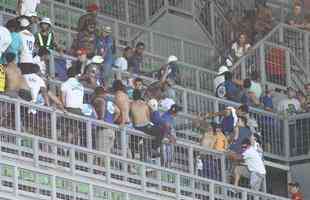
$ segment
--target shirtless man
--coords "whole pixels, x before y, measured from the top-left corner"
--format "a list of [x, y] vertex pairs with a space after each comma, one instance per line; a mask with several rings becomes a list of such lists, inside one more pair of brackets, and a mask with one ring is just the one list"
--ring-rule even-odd
[[113, 84], [113, 89], [115, 93], [115, 102], [116, 106], [120, 109], [120, 116], [116, 123], [122, 126], [130, 124], [130, 120], [129, 115], [130, 105], [129, 98], [125, 90], [125, 86], [123, 84], [121, 80], [116, 80]]
[[17, 67], [16, 61], [16, 57], [14, 53], [8, 53], [4, 55], [7, 62], [6, 67], [6, 94], [10, 96], [16, 98], [19, 96], [25, 100], [29, 101], [32, 99], [30, 89], [25, 79], [22, 75], [20, 68]]
[[150, 109], [146, 102], [142, 99], [141, 91], [137, 89], [136, 88], [133, 92], [133, 102], [131, 103], [130, 112], [132, 118], [133, 124], [136, 129], [154, 137], [155, 137], [155, 140], [153, 146], [154, 151], [153, 151], [156, 155], [159, 151], [158, 148], [161, 144], [161, 142], [163, 138], [159, 128], [154, 126], [150, 121]]

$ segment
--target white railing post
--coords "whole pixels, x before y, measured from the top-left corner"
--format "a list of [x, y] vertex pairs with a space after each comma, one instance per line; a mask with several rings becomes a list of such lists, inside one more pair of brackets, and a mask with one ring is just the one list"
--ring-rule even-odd
[[[310, 51], [309, 47], [310, 49], [309, 45], [310, 39], [310, 34], [309, 32], [305, 32], [304, 35], [304, 46], [306, 65], [306, 71], [308, 74], [307, 78], [309, 75], [310, 73]], [[307, 82], [310, 79], [308, 78]]]
[[284, 120], [283, 118], [283, 127], [284, 125], [283, 132], [284, 150], [284, 155], [285, 153], [284, 157], [287, 159], [291, 158], [290, 157], [290, 138], [289, 134], [290, 135], [289, 125], [289, 121], [286, 117]]
[[94, 199], [93, 186], [92, 184], [89, 184], [89, 200], [93, 200]]
[[199, 70], [196, 70], [195, 68], [195, 72], [196, 86], [196, 90], [199, 91], [200, 91], [200, 87], [201, 89], [200, 84], [200, 74]]
[[21, 106], [19, 101], [16, 101], [14, 105], [15, 105], [15, 127], [17, 132], [21, 132], [21, 113], [20, 106]]
[[175, 179], [176, 183], [175, 181], [176, 187], [176, 196], [177, 198], [175, 199], [180, 200], [181, 200], [181, 190], [180, 175], [178, 174], [176, 174], [176, 181]]
[[14, 166], [14, 178], [13, 176], [14, 181], [13, 179], [14, 194], [16, 198], [17, 200], [19, 195], [18, 194], [19, 189], [18, 184], [18, 170], [17, 166]]
[[125, 126], [122, 130], [121, 128], [121, 148], [122, 156], [127, 157], [128, 143], [127, 137], [128, 137], [127, 133], [127, 129]]
[[126, 19], [126, 23], [129, 24], [130, 22], [129, 6], [129, 0], [124, 0], [125, 2], [125, 9]]
[[54, 51], [51, 51], [49, 62], [49, 68], [48, 72], [50, 77], [53, 79], [55, 78], [55, 72], [56, 74], [55, 69], [55, 55]]
[[188, 106], [187, 102], [188, 104], [187, 99], [187, 91], [183, 90], [183, 94], [182, 92], [183, 98], [182, 96], [183, 100], [183, 111], [184, 113], [188, 113], [188, 108], [187, 104]]
[[143, 163], [141, 166], [142, 180], [142, 188], [143, 192], [146, 192], [146, 187], [147, 189], [146, 184], [146, 167]]
[[266, 80], [267, 82], [265, 63], [265, 47], [264, 43], [262, 43], [259, 50], [260, 60], [260, 73], [261, 83], [263, 83], [263, 85], [267, 85], [267, 84]]
[[247, 200], [247, 191], [242, 191], [242, 200]]
[[51, 123], [50, 121], [51, 125], [51, 137], [53, 138], [50, 138], [54, 141], [57, 141], [57, 116], [56, 112], [51, 112]]
[[35, 167], [39, 167], [39, 145], [38, 138], [35, 138], [31, 141], [33, 141], [33, 145], [34, 157], [34, 163]]
[[93, 149], [92, 136], [92, 125], [91, 121], [87, 121], [86, 126], [86, 131], [87, 137], [86, 135], [87, 139], [87, 148], [89, 149]]
[[192, 146], [190, 146], [188, 150], [189, 159], [188, 157], [189, 163], [189, 173], [191, 174], [195, 174], [194, 163], [195, 162], [194, 157], [194, 150]]
[[210, 200], [215, 200], [215, 193], [214, 186], [215, 188], [214, 183], [215, 182], [210, 182], [209, 185], [210, 188], [209, 189]]
[[119, 38], [120, 40], [119, 35], [119, 27], [117, 22], [116, 20], [113, 24], [114, 31], [113, 33], [114, 39], [116, 50], [116, 54], [121, 55], [121, 52], [119, 52], [119, 48], [118, 50], [119, 44]]
[[56, 200], [57, 198], [56, 189], [57, 191], [56, 184], [56, 177], [54, 174], [52, 177], [52, 192], [51, 197], [52, 195], [52, 200]]
[[215, 10], [215, 4], [213, 0], [210, 5], [210, 9], [211, 23], [211, 30], [207, 30], [212, 34], [212, 37], [214, 42], [216, 37], [215, 34], [216, 34], [215, 31], [215, 22], [216, 24], [215, 19], [215, 12], [214, 8]]
[[285, 63], [286, 69], [285, 67], [286, 71], [286, 86], [288, 87], [292, 86], [291, 77], [291, 69], [292, 65], [291, 67], [290, 57], [290, 53], [287, 49], [285, 52]]
[[283, 44], [284, 40], [284, 32], [282, 24], [279, 28], [279, 38], [280, 42], [279, 40], [280, 44]]
[[222, 178], [222, 182], [226, 183], [227, 181], [226, 166], [226, 157], [224, 153], [222, 156], [221, 154], [221, 173], [222, 177], [220, 178]]
[[246, 78], [247, 76], [246, 71], [245, 58], [243, 59], [242, 60], [240, 64], [241, 64], [241, 80], [247, 79]]
[[144, 2], [145, 16], [145, 24], [149, 25], [150, 24], [150, 20], [149, 5], [149, 0], [145, 0]]
[[111, 160], [110, 156], [107, 156], [105, 157], [106, 161], [105, 159], [106, 164], [105, 162], [106, 174], [106, 180], [107, 184], [110, 184], [111, 182]]
[[180, 61], [181, 59], [184, 63], [185, 61], [185, 57], [184, 44], [184, 40], [181, 40], [181, 48], [180, 52], [181, 56]]
[[75, 175], [75, 152], [73, 148], [71, 147], [69, 152], [70, 154], [70, 166], [71, 174], [74, 175]]

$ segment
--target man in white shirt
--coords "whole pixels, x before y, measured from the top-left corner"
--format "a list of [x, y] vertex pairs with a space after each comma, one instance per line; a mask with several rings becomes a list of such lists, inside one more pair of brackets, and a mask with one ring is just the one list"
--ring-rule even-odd
[[296, 94], [295, 90], [293, 88], [289, 87], [287, 90], [287, 98], [280, 100], [277, 106], [277, 111], [280, 113], [287, 113], [288, 115], [292, 114], [296, 114], [297, 112], [301, 110], [301, 105], [299, 101], [295, 98]]
[[61, 85], [61, 96], [62, 102], [66, 109], [67, 110], [75, 114], [82, 115], [82, 113], [81, 109], [83, 105], [84, 89], [83, 85], [81, 84], [77, 78], [77, 73], [75, 68], [71, 66], [68, 70], [68, 80]]
[[263, 182], [265, 179], [266, 173], [266, 169], [262, 158], [259, 153], [252, 144], [250, 139], [248, 138], [247, 138], [243, 140], [241, 145], [243, 153], [239, 154], [231, 153], [229, 154], [231, 159], [233, 160], [240, 161], [244, 161], [244, 162], [248, 169], [250, 173], [250, 186], [252, 190], [258, 191], [261, 189]]
[[40, 4], [40, 0], [17, 0], [17, 14], [20, 16], [24, 15], [30, 17], [37, 16], [36, 9], [38, 4]]
[[[229, 70], [226, 66], [221, 66], [219, 69], [217, 76], [214, 80], [213, 82], [214, 84], [214, 91], [216, 96], [219, 97], [223, 97], [226, 95], [221, 93], [224, 93], [219, 91], [223, 91], [219, 88], [221, 88], [221, 85], [224, 89], [224, 85], [223, 85], [225, 81], [225, 73], [230, 71]], [[225, 94], [225, 91], [224, 92]]]
[[11, 35], [10, 31], [6, 28], [2, 26], [0, 26], [0, 57], [2, 57], [2, 55], [10, 45], [12, 41]]
[[20, 56], [20, 67], [22, 71], [23, 74], [28, 74], [35, 73], [35, 68], [33, 64], [34, 63], [33, 58], [33, 52], [34, 48], [35, 38], [31, 32], [28, 29], [31, 23], [30, 24], [30, 20], [24, 17], [20, 19], [20, 22], [21, 30], [19, 33], [21, 38], [22, 44], [22, 46]]
[[35, 65], [36, 66], [35, 73], [25, 74], [23, 75], [26, 81], [26, 82], [30, 89], [31, 90], [32, 100], [33, 103], [45, 105], [49, 106], [50, 105], [48, 96], [47, 89], [46, 85], [43, 79], [37, 74], [39, 71], [39, 66]]
[[46, 76], [48, 71], [47, 71], [46, 67], [47, 67], [49, 57], [49, 53], [48, 49], [47, 49], [43, 47], [39, 49], [38, 53], [33, 59], [35, 64], [36, 64], [40, 67], [40, 71], [43, 76]]
[[122, 71], [127, 71], [128, 67], [128, 61], [127, 61], [132, 55], [132, 48], [130, 47], [126, 47], [123, 52], [123, 56], [116, 59], [114, 65], [116, 68]]

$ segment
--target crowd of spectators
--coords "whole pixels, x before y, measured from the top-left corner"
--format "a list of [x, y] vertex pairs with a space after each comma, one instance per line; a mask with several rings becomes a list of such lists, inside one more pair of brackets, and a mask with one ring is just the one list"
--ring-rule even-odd
[[[30, 5], [24, 1], [18, 1], [18, 17], [8, 21], [5, 27], [1, 25], [0, 56], [3, 69], [0, 75], [0, 88], [2, 93], [11, 97], [18, 98], [41, 105], [54, 106], [63, 111], [100, 120], [123, 127], [134, 128], [155, 138], [149, 153], [154, 157], [161, 157], [162, 165], [167, 167], [171, 166], [173, 159], [173, 146], [176, 142], [175, 118], [182, 109], [176, 102], [176, 94], [173, 86], [180, 82], [180, 72], [178, 66], [178, 58], [172, 55], [168, 57], [167, 61], [159, 70], [157, 74], [158, 80], [146, 86], [141, 78], [123, 80], [120, 74], [114, 74], [112, 70], [113, 66], [120, 71], [125, 71], [138, 76], [143, 74], [144, 52], [146, 44], [138, 42], [135, 47], [127, 47], [123, 49], [123, 54], [114, 61], [113, 55], [115, 50], [111, 27], [107, 26], [99, 27], [96, 20], [99, 7], [94, 4], [87, 7], [88, 13], [80, 18], [78, 24], [78, 33], [69, 52], [77, 58], [68, 68], [56, 62], [56, 78], [63, 81], [60, 88], [60, 96], [48, 89], [49, 80], [50, 71], [49, 56], [52, 50], [56, 50], [62, 54], [64, 50], [59, 44], [52, 30], [52, 23], [49, 18], [44, 17], [38, 22], [39, 31], [33, 34], [31, 29], [38, 19], [35, 11], [36, 3]], [[261, 190], [266, 171], [263, 161], [261, 138], [256, 121], [249, 117], [249, 106], [260, 107], [268, 111], [275, 111], [291, 115], [303, 111], [310, 111], [310, 84], [305, 86], [306, 95], [301, 91], [296, 92], [293, 88], [288, 88], [286, 95], [270, 89], [264, 89], [259, 80], [259, 74], [254, 71], [249, 79], [241, 80], [235, 79], [228, 65], [219, 67], [218, 75], [214, 81], [214, 90], [217, 97], [241, 103], [240, 108], [226, 107], [224, 111], [216, 113], [210, 113], [200, 120], [207, 121], [207, 118], [212, 118], [213, 122], [208, 124], [201, 137], [201, 143], [202, 147], [228, 153], [228, 157], [235, 162], [232, 171], [234, 178], [232, 182], [238, 187], [241, 175], [250, 178], [250, 187], [255, 190]], [[272, 14], [265, 1], [247, 10], [247, 16], [254, 21], [253, 26], [254, 34], [246, 30], [240, 34], [237, 42], [233, 43], [229, 57], [231, 63], [245, 55], [251, 48], [251, 41], [257, 41], [269, 32], [272, 28]], [[299, 28], [309, 28], [301, 17], [300, 5], [296, 3], [293, 11], [287, 18], [288, 23]], [[200, 174], [210, 174], [210, 163], [205, 162], [204, 157], [197, 157], [197, 168]], [[88, 89], [93, 89], [90, 102], [83, 101]], [[136, 153], [132, 151], [132, 158]], [[280, 96], [277, 101], [276, 95]], [[31, 113], [36, 114], [34, 109]]]

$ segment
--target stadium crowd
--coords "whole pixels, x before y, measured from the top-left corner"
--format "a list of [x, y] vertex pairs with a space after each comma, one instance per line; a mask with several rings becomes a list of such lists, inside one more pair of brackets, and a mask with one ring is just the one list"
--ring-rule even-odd
[[[99, 27], [96, 21], [99, 8], [97, 4], [92, 4], [87, 7], [87, 14], [80, 17], [78, 24], [78, 33], [70, 50], [60, 47], [53, 31], [53, 24], [49, 18], [45, 17], [39, 19], [36, 14], [36, 7], [40, 1], [19, 0], [17, 11], [18, 16], [8, 21], [5, 26], [0, 26], [0, 55], [1, 59], [0, 72], [0, 90], [2, 95], [7, 95], [14, 98], [20, 98], [40, 105], [53, 106], [63, 111], [96, 119], [124, 127], [134, 128], [154, 137], [154, 144], [151, 150], [154, 158], [161, 157], [162, 165], [168, 167], [172, 164], [173, 145], [176, 141], [175, 118], [182, 109], [176, 102], [176, 94], [173, 87], [180, 82], [180, 71], [178, 67], [178, 58], [173, 55], [169, 56], [166, 63], [156, 73], [158, 80], [147, 86], [141, 78], [122, 80], [119, 74], [113, 72], [112, 68], [138, 75], [143, 74], [143, 55], [147, 44], [138, 41], [135, 47], [125, 47], [120, 57], [114, 59], [115, 50], [111, 27], [107, 26]], [[265, 1], [258, 1], [258, 5], [247, 12], [250, 21], [246, 20], [236, 24], [244, 26], [237, 41], [233, 43], [226, 63], [218, 69], [218, 74], [214, 80], [214, 92], [217, 97], [241, 103], [239, 108], [227, 107], [220, 112], [197, 116], [197, 127], [201, 129], [201, 146], [205, 148], [225, 152], [233, 162], [233, 182], [237, 187], [241, 176], [250, 177], [250, 187], [255, 190], [261, 190], [266, 171], [263, 161], [262, 139], [257, 122], [249, 114], [249, 106], [258, 107], [267, 111], [283, 113], [290, 115], [310, 111], [310, 84], [305, 85], [305, 92], [297, 91], [290, 87], [284, 92], [262, 88], [259, 75], [256, 71], [248, 78], [244, 80], [235, 80], [229, 67], [237, 60], [251, 51], [251, 44], [260, 39], [273, 28], [272, 13]], [[310, 20], [302, 15], [301, 2], [295, 1], [292, 7], [292, 11], [287, 17], [287, 24], [304, 29], [310, 29]], [[68, 69], [65, 59], [58, 59], [55, 63], [55, 77], [51, 77], [50, 55], [52, 51], [57, 51], [61, 56], [66, 52], [77, 58]], [[212, 162], [202, 156], [196, 156], [196, 168], [201, 176], [212, 178]], [[62, 81], [59, 97], [50, 89], [48, 80], [53, 78]], [[86, 89], [93, 89], [90, 102], [83, 102]], [[299, 183], [292, 183], [289, 191], [299, 192]], [[32, 27], [38, 25], [39, 30], [33, 34]]]

